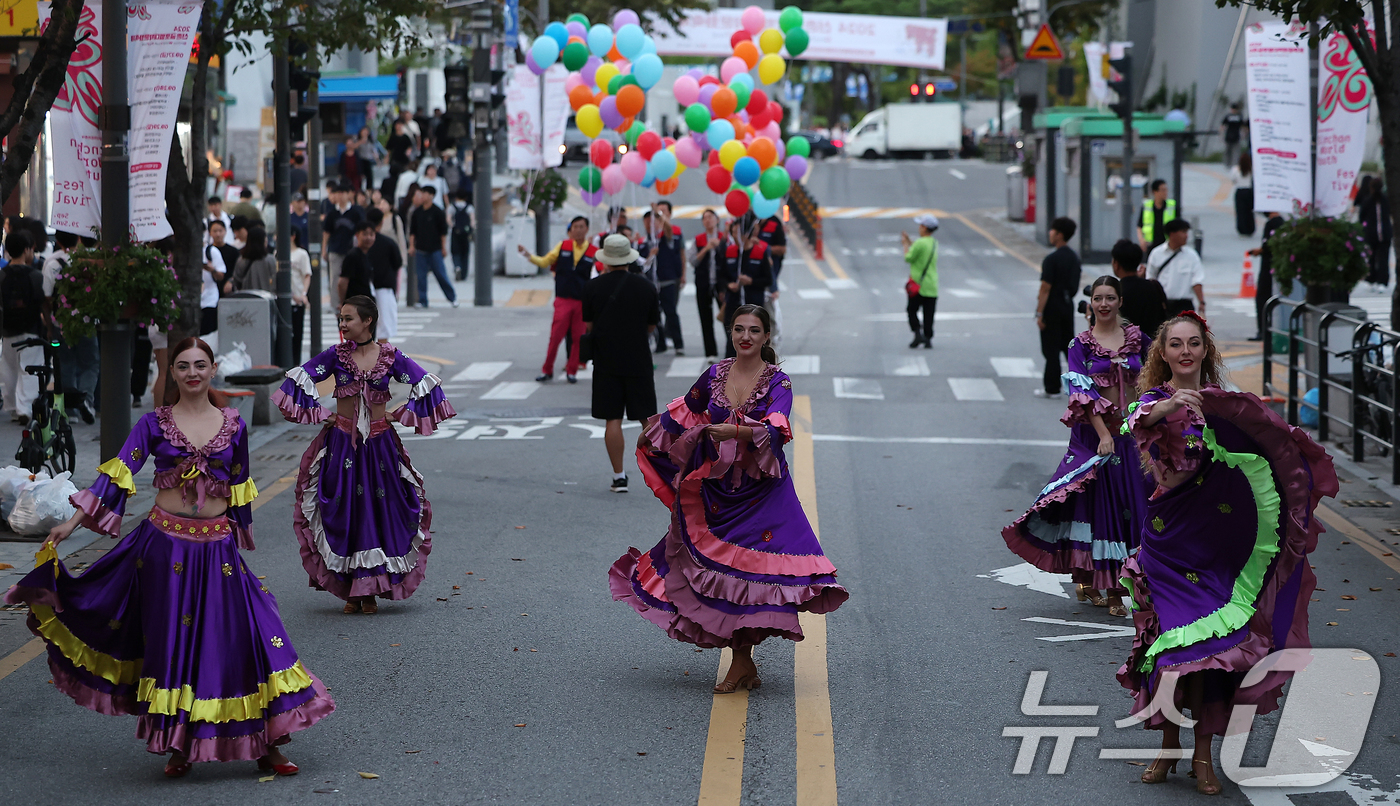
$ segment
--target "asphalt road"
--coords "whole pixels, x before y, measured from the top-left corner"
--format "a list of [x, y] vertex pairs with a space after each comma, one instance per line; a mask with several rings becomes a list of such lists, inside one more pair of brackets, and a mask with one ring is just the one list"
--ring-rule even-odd
[[[826, 683], [815, 686], [813, 658], [776, 639], [755, 651], [765, 685], [741, 705], [710, 696], [721, 653], [674, 642], [608, 594], [607, 567], [630, 546], [649, 548], [665, 531], [668, 515], [632, 471], [633, 493], [613, 496], [598, 423], [588, 418], [589, 383], [533, 385], [550, 323], [548, 307], [432, 308], [403, 348], [440, 373], [461, 416], [433, 438], [404, 441], [433, 499], [435, 534], [426, 581], [411, 601], [383, 605], [377, 617], [343, 616], [337, 599], [307, 587], [288, 520], [292, 496], [282, 483], [313, 431], [299, 426], [254, 453], [254, 468], [265, 499], [255, 518], [258, 548], [246, 561], [278, 596], [283, 618], [304, 662], [330, 686], [339, 710], [287, 748], [301, 775], [262, 783], [250, 763], [197, 766], [187, 779], [170, 783], [133, 735], [134, 721], [87, 713], [53, 690], [41, 659], [8, 672], [4, 661], [28, 642], [20, 613], [0, 611], [0, 723], [11, 737], [0, 753], [0, 778], [15, 802], [242, 803], [257, 797], [292, 803], [694, 804], [926, 804], [1196, 802], [1190, 779], [1143, 791], [1140, 766], [1097, 758], [1100, 748], [1155, 747], [1157, 734], [1113, 727], [1131, 703], [1112, 675], [1131, 645], [1130, 622], [1073, 602], [1067, 580], [1027, 575], [998, 535], [1047, 481], [1067, 438], [1059, 403], [1032, 398], [1041, 371], [1032, 313], [1038, 274], [975, 215], [1005, 202], [1002, 169], [973, 162], [853, 163], [819, 162], [810, 187], [826, 206], [936, 209], [942, 212], [939, 320], [932, 350], [909, 350], [898, 232], [915, 229], [907, 219], [831, 218], [825, 222], [825, 261], [793, 248], [784, 267], [782, 356], [811, 409], [812, 474], [822, 541], [852, 599], [826, 619]], [[1397, 569], [1328, 533], [1313, 558], [1322, 589], [1311, 615], [1316, 646], [1357, 648], [1377, 658], [1383, 677], [1365, 746], [1333, 792], [1286, 798], [1225, 783], [1228, 802], [1322, 804], [1399, 802], [1396, 689]], [[1048, 774], [1052, 742], [1042, 741], [1030, 774], [1013, 774], [1020, 742], [1002, 729], [1025, 725], [1097, 727], [1097, 736], [1077, 740], [1064, 774]], [[700, 343], [693, 297], [682, 299], [689, 362], [658, 356], [658, 397], [680, 396], [694, 380]], [[1044, 704], [1099, 706], [1093, 717], [1028, 717], [1020, 708], [1033, 671], [1047, 671]], [[676, 205], [714, 203], [696, 174], [685, 175]], [[830, 733], [795, 730], [825, 709]], [[1378, 498], [1354, 481], [1342, 497]], [[821, 751], [834, 753], [834, 791]], [[1248, 757], [1262, 758], [1267, 744], [1256, 738]], [[1266, 737], [1278, 714], [1257, 720]]]

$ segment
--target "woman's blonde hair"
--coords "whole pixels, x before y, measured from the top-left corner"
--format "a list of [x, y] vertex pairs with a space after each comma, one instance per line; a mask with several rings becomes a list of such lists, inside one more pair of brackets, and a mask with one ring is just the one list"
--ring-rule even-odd
[[1143, 394], [1152, 389], [1168, 383], [1172, 377], [1172, 372], [1165, 359], [1164, 355], [1168, 334], [1173, 326], [1180, 323], [1190, 323], [1201, 331], [1205, 353], [1202, 361], [1200, 381], [1202, 385], [1208, 384], [1221, 385], [1224, 375], [1224, 366], [1212, 335], [1204, 319], [1193, 311], [1169, 319], [1160, 326], [1152, 342], [1138, 380], [1138, 394]]

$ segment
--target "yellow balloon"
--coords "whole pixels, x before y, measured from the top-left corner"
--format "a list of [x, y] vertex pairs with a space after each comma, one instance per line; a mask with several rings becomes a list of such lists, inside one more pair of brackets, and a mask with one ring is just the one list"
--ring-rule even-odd
[[783, 58], [773, 53], [769, 53], [761, 58], [757, 68], [760, 82], [766, 85], [771, 85], [782, 79], [786, 71], [786, 65]]
[[727, 170], [732, 170], [736, 162], [742, 157], [746, 155], [746, 150], [743, 144], [737, 140], [729, 140], [722, 144], [719, 151], [719, 157], [721, 165]]
[[687, 166], [683, 163], [678, 160], [677, 164], [678, 166], [676, 171], [672, 178], [678, 177], [682, 174], [687, 170]]
[[776, 54], [782, 49], [784, 41], [783, 35], [779, 30], [770, 28], [763, 31], [759, 36], [758, 42], [760, 50], [766, 54]]
[[606, 91], [609, 84], [612, 78], [620, 74], [620, 70], [614, 64], [605, 62], [597, 68], [595, 75], [595, 83], [598, 89]]
[[590, 138], [597, 138], [602, 131], [604, 126], [598, 105], [593, 104], [586, 104], [577, 111], [575, 118], [577, 127], [581, 133]]

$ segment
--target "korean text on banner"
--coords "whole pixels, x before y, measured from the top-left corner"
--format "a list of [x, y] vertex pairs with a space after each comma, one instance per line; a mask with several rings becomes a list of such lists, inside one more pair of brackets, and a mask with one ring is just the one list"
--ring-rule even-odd
[[1247, 78], [1256, 209], [1297, 214], [1307, 213], [1312, 207], [1311, 133], [1307, 31], [1305, 25], [1281, 23], [1253, 23], [1246, 30]]
[[1372, 88], [1358, 57], [1343, 34], [1335, 32], [1321, 48], [1317, 110], [1317, 170], [1315, 196], [1316, 213], [1327, 216], [1338, 216], [1346, 212], [1351, 204], [1352, 195], [1363, 157], [1368, 110], [1372, 99]]
[[[69, 62], [65, 82], [51, 107], [50, 122], [54, 153], [53, 168], [54, 193], [50, 225], [56, 229], [84, 234], [96, 233], [100, 223], [100, 170], [101, 138], [98, 126], [98, 113], [101, 103], [101, 22], [100, 5], [94, 0], [81, 7], [76, 33], [79, 43]], [[39, 2], [38, 7], [41, 27], [47, 27], [51, 14], [50, 2]]]
[[542, 167], [539, 124], [540, 114], [540, 79], [526, 65], [518, 65], [509, 72], [505, 100], [508, 140], [508, 164], [511, 169], [537, 169]]
[[[807, 60], [897, 65], [940, 70], [944, 68], [947, 37], [947, 20], [942, 18], [924, 18], [804, 12], [802, 26], [810, 38], [810, 44], [799, 58]], [[740, 8], [719, 8], [708, 12], [690, 11], [675, 28], [662, 19], [654, 20], [653, 36], [660, 55], [715, 57], [732, 55], [731, 35], [743, 27]], [[765, 27], [778, 28], [779, 11], [769, 9], [765, 14]]]

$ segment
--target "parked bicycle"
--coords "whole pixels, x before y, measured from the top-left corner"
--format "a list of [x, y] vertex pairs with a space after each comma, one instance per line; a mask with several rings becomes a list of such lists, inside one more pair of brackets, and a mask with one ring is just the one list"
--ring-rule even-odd
[[1391, 426], [1393, 402], [1393, 359], [1399, 339], [1371, 330], [1366, 336], [1366, 342], [1351, 350], [1338, 354], [1361, 362], [1362, 387], [1356, 393], [1359, 405], [1356, 414], [1356, 424], [1361, 433], [1378, 438], [1380, 456], [1390, 456], [1390, 444], [1394, 443]]
[[23, 430], [20, 444], [15, 457], [18, 464], [33, 474], [47, 466], [52, 476], [74, 470], [76, 449], [72, 430], [68, 419], [63, 390], [50, 390], [50, 383], [55, 376], [50, 342], [39, 338], [32, 338], [15, 344], [14, 349], [19, 350], [35, 347], [44, 347], [44, 364], [24, 366], [24, 371], [38, 378], [40, 393], [33, 403], [30, 422]]

